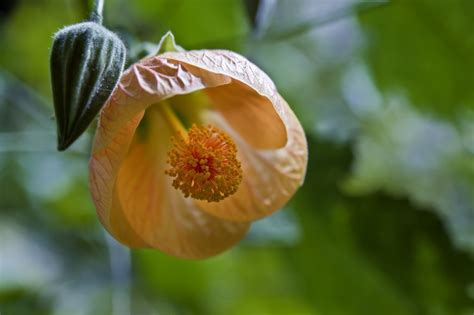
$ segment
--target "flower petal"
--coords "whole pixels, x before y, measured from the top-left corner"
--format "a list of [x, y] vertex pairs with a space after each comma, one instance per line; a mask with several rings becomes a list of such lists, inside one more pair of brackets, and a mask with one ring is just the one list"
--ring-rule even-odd
[[158, 57], [154, 57], [133, 66], [125, 73], [119, 85], [102, 110], [94, 142], [90, 164], [90, 187], [99, 217], [105, 228], [121, 242], [132, 247], [149, 247], [158, 248], [172, 255], [187, 258], [202, 258], [217, 254], [229, 247], [242, 238], [248, 228], [248, 224], [224, 221], [202, 211], [190, 200], [186, 199], [171, 186], [170, 179], [164, 174], [166, 153], [169, 145], [171, 132], [166, 123], [159, 115], [151, 115], [153, 121], [148, 124], [156, 129], [148, 130], [148, 141], [144, 142], [140, 138], [137, 128], [145, 113], [145, 109], [151, 105], [174, 95], [190, 93], [205, 87], [229, 83], [228, 77], [218, 75], [207, 77], [205, 82], [179, 65], [169, 63], [165, 60]]
[[269, 77], [255, 65], [242, 56], [230, 51], [220, 50], [194, 50], [196, 51], [170, 52], [161, 55], [169, 60], [174, 60], [195, 75], [203, 79], [215, 74], [227, 76], [232, 79], [231, 83], [212, 89], [206, 89], [205, 93], [210, 97], [214, 106], [247, 143], [256, 148], [263, 149], [272, 149], [284, 147], [287, 142], [287, 134], [283, 119], [284, 114], [284, 106], [281, 102], [275, 86]]
[[[132, 230], [125, 220], [123, 220], [124, 216], [115, 190], [114, 190], [117, 171], [127, 152], [133, 137], [136, 128], [143, 117], [144, 110], [130, 120], [125, 122], [121, 129], [116, 134], [105, 134], [107, 129], [107, 119], [101, 119], [97, 131], [91, 157], [89, 164], [89, 184], [93, 201], [96, 207], [99, 218], [106, 229], [120, 241], [125, 244], [132, 247], [142, 247], [146, 246], [145, 242]], [[107, 139], [108, 143], [105, 147], [101, 144], [101, 139]], [[108, 139], [109, 135], [112, 138]]]
[[288, 140], [284, 147], [274, 150], [257, 150], [248, 144], [220, 113], [211, 111], [206, 115], [206, 120], [226, 131], [235, 141], [238, 149], [238, 157], [242, 163], [243, 179], [237, 192], [222, 201], [217, 203], [213, 202], [199, 201], [199, 207], [215, 216], [228, 220], [239, 221], [251, 221], [264, 217], [281, 208], [293, 195], [302, 184], [305, 176], [307, 163], [307, 142], [301, 125], [288, 104], [279, 96], [281, 101]]
[[156, 110], [150, 109], [147, 113], [150, 129], [147, 136], [154, 142], [139, 142], [137, 134], [130, 151], [121, 166], [117, 178], [116, 189], [125, 218], [130, 225], [147, 243], [151, 247], [157, 248], [169, 254], [184, 258], [202, 258], [214, 255], [232, 246], [245, 235], [249, 224], [226, 221], [208, 214], [199, 209], [192, 199], [184, 198], [181, 192], [173, 188], [171, 184], [172, 179], [163, 172], [166, 168], [166, 153], [171, 146], [170, 138], [173, 132], [166, 127], [166, 122]]
[[209, 87], [213, 87], [230, 83], [230, 78], [222, 75], [215, 74], [206, 76], [205, 81], [201, 78], [186, 70], [181, 65], [173, 64], [159, 56], [154, 57], [145, 59], [133, 65], [124, 72], [118, 85], [109, 99], [104, 106], [100, 116], [98, 130], [94, 144], [96, 151], [105, 147], [113, 140], [127, 122], [143, 111], [149, 106], [176, 95], [182, 95], [186, 94]]

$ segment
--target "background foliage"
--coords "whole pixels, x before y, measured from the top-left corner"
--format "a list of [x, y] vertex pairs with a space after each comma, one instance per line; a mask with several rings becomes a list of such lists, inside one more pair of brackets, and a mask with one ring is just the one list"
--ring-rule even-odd
[[104, 22], [127, 42], [130, 58], [137, 58], [144, 50], [153, 46], [167, 30], [172, 30], [179, 44], [186, 48], [225, 48], [239, 51], [267, 71], [304, 124], [309, 141], [310, 157], [306, 183], [286, 209], [254, 225], [248, 237], [235, 249], [206, 261], [181, 261], [150, 250], [134, 250], [130, 252], [105, 235], [96, 218], [87, 187], [87, 164], [91, 133], [85, 135], [67, 153], [56, 153], [48, 63], [52, 34], [66, 24], [75, 23], [87, 17], [89, 2], [81, 0], [8, 0], [0, 3], [0, 314], [5, 315], [42, 314], [68, 315], [85, 314], [249, 314], [344, 315], [348, 314], [421, 315], [469, 315], [474, 313], [474, 88], [474, 2], [469, 0], [395, 0], [391, 1], [323, 0], [273, 0], [269, 1], [217, 0], [107, 0]]

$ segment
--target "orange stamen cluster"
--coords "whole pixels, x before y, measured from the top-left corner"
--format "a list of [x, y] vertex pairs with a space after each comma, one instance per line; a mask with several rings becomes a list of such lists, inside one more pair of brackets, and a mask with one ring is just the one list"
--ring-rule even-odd
[[229, 136], [219, 129], [211, 125], [205, 126], [201, 126], [193, 125], [189, 130], [186, 139], [180, 131], [173, 139], [173, 147], [168, 154], [168, 163], [172, 167], [164, 172], [174, 178], [172, 186], [182, 191], [185, 197], [191, 196], [193, 199], [212, 201], [216, 202], [222, 200], [236, 192], [242, 179], [242, 173], [241, 164], [236, 156], [237, 150], [235, 144]]

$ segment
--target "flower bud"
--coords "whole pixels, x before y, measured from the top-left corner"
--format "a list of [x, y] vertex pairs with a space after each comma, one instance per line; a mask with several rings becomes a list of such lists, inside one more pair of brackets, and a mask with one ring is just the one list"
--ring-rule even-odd
[[114, 90], [123, 70], [126, 54], [125, 46], [117, 36], [98, 23], [92, 22], [85, 22], [65, 27], [55, 34], [51, 53], [50, 62], [51, 77], [58, 136], [58, 150], [64, 150], [76, 140], [86, 129]]

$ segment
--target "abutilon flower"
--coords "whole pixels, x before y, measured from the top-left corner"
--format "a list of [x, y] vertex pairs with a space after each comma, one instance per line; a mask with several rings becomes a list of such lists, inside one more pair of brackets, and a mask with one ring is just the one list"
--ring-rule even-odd
[[90, 167], [90, 187], [99, 218], [107, 230], [119, 241], [127, 246], [155, 248], [177, 257], [198, 259], [215, 255], [232, 246], [244, 236], [251, 222], [269, 215], [284, 205], [303, 182], [307, 163], [307, 145], [303, 129], [290, 107], [278, 93], [271, 79], [259, 68], [243, 57], [233, 52], [222, 50], [205, 50], [185, 51], [174, 43], [173, 37], [169, 34], [162, 40], [161, 49], [166, 45], [174, 50], [140, 60], [124, 72], [117, 87], [102, 109], [93, 145]]

